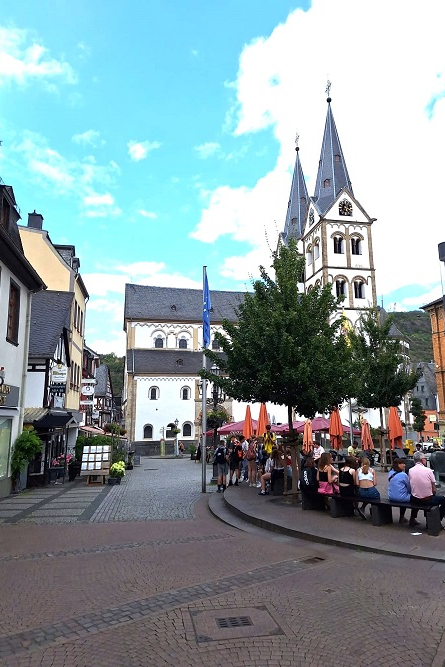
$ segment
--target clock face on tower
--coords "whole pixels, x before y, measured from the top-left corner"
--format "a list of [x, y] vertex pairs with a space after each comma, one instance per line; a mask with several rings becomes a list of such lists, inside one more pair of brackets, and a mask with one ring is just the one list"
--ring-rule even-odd
[[339, 215], [342, 216], [352, 216], [352, 211], [353, 211], [351, 202], [349, 200], [345, 199], [339, 203]]

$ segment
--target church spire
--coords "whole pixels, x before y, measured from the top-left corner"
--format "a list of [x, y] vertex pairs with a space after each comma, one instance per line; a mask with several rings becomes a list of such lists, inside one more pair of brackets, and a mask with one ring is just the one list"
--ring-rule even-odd
[[353, 194], [352, 188], [336, 127], [331, 108], [331, 104], [330, 89], [331, 85], [329, 81], [326, 89], [328, 108], [321, 152], [315, 190], [314, 199], [321, 215], [323, 215], [333, 202], [343, 188], [347, 188], [350, 193]]
[[296, 157], [294, 170], [288, 205], [284, 230], [284, 240], [287, 243], [291, 237], [298, 241], [302, 236], [309, 200], [306, 184], [303, 173], [299, 156], [299, 148], [298, 144], [299, 136], [297, 133], [295, 142], [296, 146]]

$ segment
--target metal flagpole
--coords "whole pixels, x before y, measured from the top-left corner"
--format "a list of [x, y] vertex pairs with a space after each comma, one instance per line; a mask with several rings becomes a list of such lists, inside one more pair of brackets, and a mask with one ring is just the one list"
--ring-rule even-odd
[[353, 430], [353, 421], [352, 406], [351, 399], [349, 399], [349, 412], [350, 432], [350, 443], [352, 447], [354, 439]]
[[[206, 442], [207, 420], [206, 410], [207, 406], [207, 380], [203, 378], [202, 385], [202, 427], [203, 431], [202, 436], [201, 459], [202, 465], [202, 493], [206, 493], [206, 461], [207, 451]], [[206, 265], [203, 268], [203, 346], [204, 352], [210, 343], [210, 295], [208, 285], [206, 270]], [[206, 370], [206, 356], [203, 351], [203, 369]]]

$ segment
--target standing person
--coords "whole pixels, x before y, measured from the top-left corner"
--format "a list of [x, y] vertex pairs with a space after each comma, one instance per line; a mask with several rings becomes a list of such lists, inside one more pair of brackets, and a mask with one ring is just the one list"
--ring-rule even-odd
[[[439, 505], [440, 509], [440, 519], [442, 520], [445, 514], [445, 497], [436, 494], [436, 487], [434, 474], [432, 470], [426, 467], [427, 461], [424, 452], [415, 452], [413, 458], [416, 464], [408, 472], [411, 489], [411, 502], [419, 504], [424, 504], [428, 506], [435, 505]], [[417, 516], [417, 510], [412, 510], [411, 517], [409, 525], [416, 525], [413, 522]]]
[[377, 482], [375, 470], [370, 467], [370, 462], [367, 457], [363, 457], [361, 461], [361, 465], [355, 472], [355, 481], [358, 488], [358, 497], [363, 500], [361, 508], [363, 513], [367, 505], [366, 499], [380, 499], [380, 494], [377, 488], [376, 489]]
[[214, 453], [213, 462], [216, 466], [217, 478], [217, 492], [225, 491], [226, 487], [226, 478], [228, 470], [228, 462], [227, 464], [228, 454], [224, 439], [223, 441], [222, 439]]
[[239, 470], [239, 462], [238, 451], [235, 451], [238, 441], [235, 436], [232, 436], [229, 443], [228, 447], [229, 475], [229, 479], [228, 486], [233, 486], [233, 478], [235, 475], [235, 485], [238, 486]]
[[271, 430], [271, 425], [267, 423], [265, 432], [263, 435], [263, 444], [266, 451], [267, 456], [270, 456], [272, 449], [276, 444], [276, 436]]
[[181, 442], [178, 443], [179, 455], [182, 457], [184, 453], [184, 444]]
[[313, 446], [313, 450], [312, 455], [314, 462], [316, 463], [325, 452], [325, 450], [320, 443], [315, 442]]
[[249, 444], [247, 450], [246, 454], [246, 458], [248, 469], [248, 479], [250, 487], [256, 487], [257, 471], [257, 455], [258, 457], [257, 448], [257, 441], [253, 439]]
[[202, 453], [202, 446], [201, 441], [200, 439], [198, 446], [195, 462], [197, 461], [199, 462], [201, 461]]
[[240, 436], [240, 443], [242, 447], [243, 456], [240, 465], [240, 477], [241, 481], [248, 482], [248, 466], [246, 457], [247, 451], [249, 444], [249, 440], [244, 437], [245, 436]]
[[[411, 488], [409, 478], [405, 471], [405, 460], [397, 458], [393, 460], [392, 468], [388, 474], [388, 498], [390, 501], [401, 502], [410, 502], [411, 498]], [[400, 508], [400, 514], [399, 523], [403, 524], [407, 522], [405, 515], [406, 508]], [[419, 524], [416, 520], [412, 509], [411, 514], [410, 525], [413, 526]]]

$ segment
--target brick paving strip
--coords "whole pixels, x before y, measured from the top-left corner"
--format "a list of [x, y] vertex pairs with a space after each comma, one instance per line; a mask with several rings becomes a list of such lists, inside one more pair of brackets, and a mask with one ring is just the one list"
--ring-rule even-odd
[[107, 630], [112, 626], [121, 625], [181, 606], [237, 590], [241, 587], [246, 587], [246, 574], [254, 586], [284, 576], [293, 574], [323, 562], [322, 558], [305, 557], [298, 560], [290, 560], [254, 569], [247, 572], [213, 581], [163, 593], [99, 612], [87, 614], [74, 618], [70, 618], [48, 626], [0, 637], [0, 659], [13, 655], [71, 641]]
[[188, 537], [173, 539], [154, 540], [142, 542], [133, 542], [114, 545], [100, 546], [88, 548], [64, 550], [51, 552], [31, 553], [16, 555], [0, 556], [0, 562], [23, 561], [33, 561], [70, 556], [75, 556], [100, 553], [106, 553], [137, 548], [144, 548], [152, 546], [166, 546], [176, 544], [185, 544], [201, 542], [206, 542], [223, 539], [222, 540], [232, 539], [234, 536], [226, 534], [220, 534], [201, 537]]

